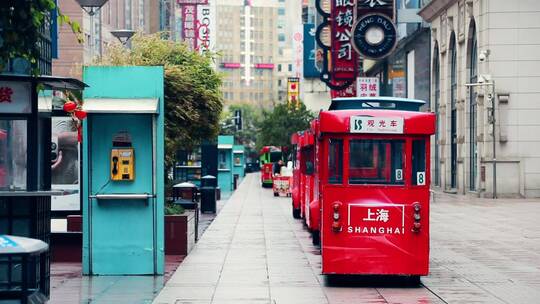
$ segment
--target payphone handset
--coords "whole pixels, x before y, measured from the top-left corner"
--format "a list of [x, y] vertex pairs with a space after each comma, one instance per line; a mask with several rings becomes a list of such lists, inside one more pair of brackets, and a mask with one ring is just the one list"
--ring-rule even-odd
[[131, 137], [129, 133], [125, 131], [121, 131], [116, 134], [113, 138], [113, 147], [111, 151], [111, 165], [110, 169], [112, 181], [133, 181], [135, 177], [135, 167], [134, 163], [135, 161], [134, 150], [132, 146], [132, 142]]

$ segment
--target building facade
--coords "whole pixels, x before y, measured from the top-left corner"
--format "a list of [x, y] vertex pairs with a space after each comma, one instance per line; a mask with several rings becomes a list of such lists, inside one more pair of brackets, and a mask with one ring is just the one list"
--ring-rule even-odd
[[459, 193], [490, 197], [495, 193], [500, 197], [513, 196], [540, 197], [540, 122], [537, 118], [540, 114], [540, 105], [537, 101], [540, 96], [540, 21], [540, 1], [510, 0], [433, 0], [423, 6], [419, 13], [431, 26], [431, 106], [438, 119], [437, 129], [432, 152], [432, 183], [442, 189]]
[[218, 69], [225, 75], [222, 88], [224, 99], [227, 104], [238, 103], [251, 103], [263, 106], [274, 104], [277, 100], [277, 66], [276, 62], [278, 54], [278, 31], [277, 27], [278, 13], [278, 0], [255, 0], [251, 1], [235, 0], [218, 0], [216, 8], [216, 49], [221, 55], [218, 61]]
[[82, 78], [82, 66], [92, 63], [93, 58], [102, 55], [108, 44], [118, 40], [110, 34], [112, 30], [126, 29], [148, 33], [154, 32], [160, 29], [160, 10], [158, 9], [164, 0], [110, 0], [92, 17], [83, 10], [75, 0], [58, 0], [59, 6], [62, 12], [81, 25], [83, 33], [84, 42], [80, 43], [70, 27], [66, 25], [60, 26], [58, 32], [58, 58], [53, 60], [52, 69], [53, 75], [64, 75], [78, 78]]
[[[322, 56], [320, 56], [321, 49], [317, 45], [315, 38], [316, 27], [322, 22], [322, 18], [316, 10], [315, 0], [302, 0], [303, 44], [303, 65], [301, 81], [301, 98], [307, 108], [315, 112], [328, 108], [331, 99], [330, 90], [319, 78], [322, 65]], [[330, 6], [330, 1], [321, 1], [321, 5], [325, 10], [329, 10]]]

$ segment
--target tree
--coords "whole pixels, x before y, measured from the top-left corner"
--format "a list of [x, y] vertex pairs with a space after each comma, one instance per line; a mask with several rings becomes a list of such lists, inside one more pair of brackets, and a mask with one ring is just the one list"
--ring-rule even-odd
[[161, 34], [145, 35], [138, 33], [132, 39], [132, 48], [128, 49], [119, 44], [114, 44], [107, 49], [105, 55], [96, 63], [104, 65], [127, 65], [164, 66], [165, 74], [164, 86], [165, 96], [165, 127], [166, 165], [170, 168], [174, 163], [177, 150], [191, 148], [206, 139], [215, 138], [219, 131], [219, 118], [222, 111], [221, 76], [212, 68], [213, 53], [200, 54], [191, 50], [184, 44], [162, 39]]
[[290, 141], [291, 135], [295, 132], [305, 130], [309, 128], [310, 122], [315, 116], [312, 112], [307, 109], [304, 104], [300, 102], [298, 108], [297, 107], [285, 104], [279, 104], [271, 111], [265, 111], [263, 115], [264, 118], [260, 126], [260, 131], [257, 140], [257, 149], [270, 145], [277, 146], [288, 147], [290, 152], [291, 145]]
[[60, 12], [57, 7], [54, 0], [2, 0], [0, 3], [0, 72], [4, 69], [6, 64], [10, 59], [19, 58], [25, 59], [31, 64], [33, 74], [39, 73], [38, 64], [38, 60], [40, 56], [40, 32], [49, 28], [45, 25], [51, 24], [51, 17], [54, 10], [57, 10], [59, 24], [67, 24], [77, 36], [80, 42], [82, 42], [82, 31], [79, 24]]
[[[221, 134], [228, 135], [234, 135], [237, 143], [243, 145], [246, 149], [246, 157], [255, 157], [252, 155], [256, 155], [256, 143], [260, 125], [262, 121], [263, 115], [261, 108], [251, 104], [245, 103], [231, 105], [223, 112], [221, 122]], [[235, 125], [233, 123], [234, 113], [238, 110], [242, 111], [242, 130], [237, 130]]]

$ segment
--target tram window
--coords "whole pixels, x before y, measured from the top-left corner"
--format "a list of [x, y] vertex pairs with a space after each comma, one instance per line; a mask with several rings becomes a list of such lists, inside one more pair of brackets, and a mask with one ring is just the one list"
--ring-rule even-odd
[[412, 145], [412, 185], [426, 185], [426, 140], [413, 140]]
[[394, 184], [399, 185], [404, 184], [404, 140], [351, 140], [349, 146], [349, 184]]
[[329, 139], [329, 147], [328, 178], [328, 183], [333, 184], [342, 184], [343, 168], [343, 140], [339, 139]]
[[277, 152], [271, 152], [270, 155], [270, 162], [275, 163], [273, 162], [277, 162], [282, 159], [282, 155], [281, 151]]

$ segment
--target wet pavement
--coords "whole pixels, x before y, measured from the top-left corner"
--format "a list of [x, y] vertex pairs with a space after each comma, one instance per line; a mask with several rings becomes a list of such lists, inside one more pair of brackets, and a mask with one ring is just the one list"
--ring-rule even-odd
[[[170, 278], [185, 257], [183, 256], [173, 256], [167, 255], [166, 259], [165, 272], [164, 276], [96, 276], [92, 277], [86, 276], [82, 276], [82, 263], [53, 263], [51, 266], [51, 295], [49, 304], [70, 304], [79, 303], [84, 304], [88, 303], [105, 304], [137, 304], [152, 303], [152, 301]], [[200, 215], [199, 224], [199, 232], [201, 236], [216, 217], [216, 214], [206, 213]], [[230, 195], [226, 193], [217, 204], [217, 215], [220, 212]]]
[[311, 244], [311, 239], [301, 222], [291, 217], [290, 198], [274, 198], [270, 189], [262, 189], [259, 185], [257, 174], [250, 174], [232, 196], [197, 245], [175, 272], [154, 302], [183, 304], [222, 303], [256, 304], [261, 303], [281, 304], [366, 303], [540, 303], [540, 201], [502, 199], [498, 201], [476, 199], [437, 193], [435, 201], [432, 205], [431, 224], [431, 252], [430, 275], [422, 279], [422, 286], [410, 288], [403, 280], [376, 279], [328, 281], [321, 273], [320, 251]]

